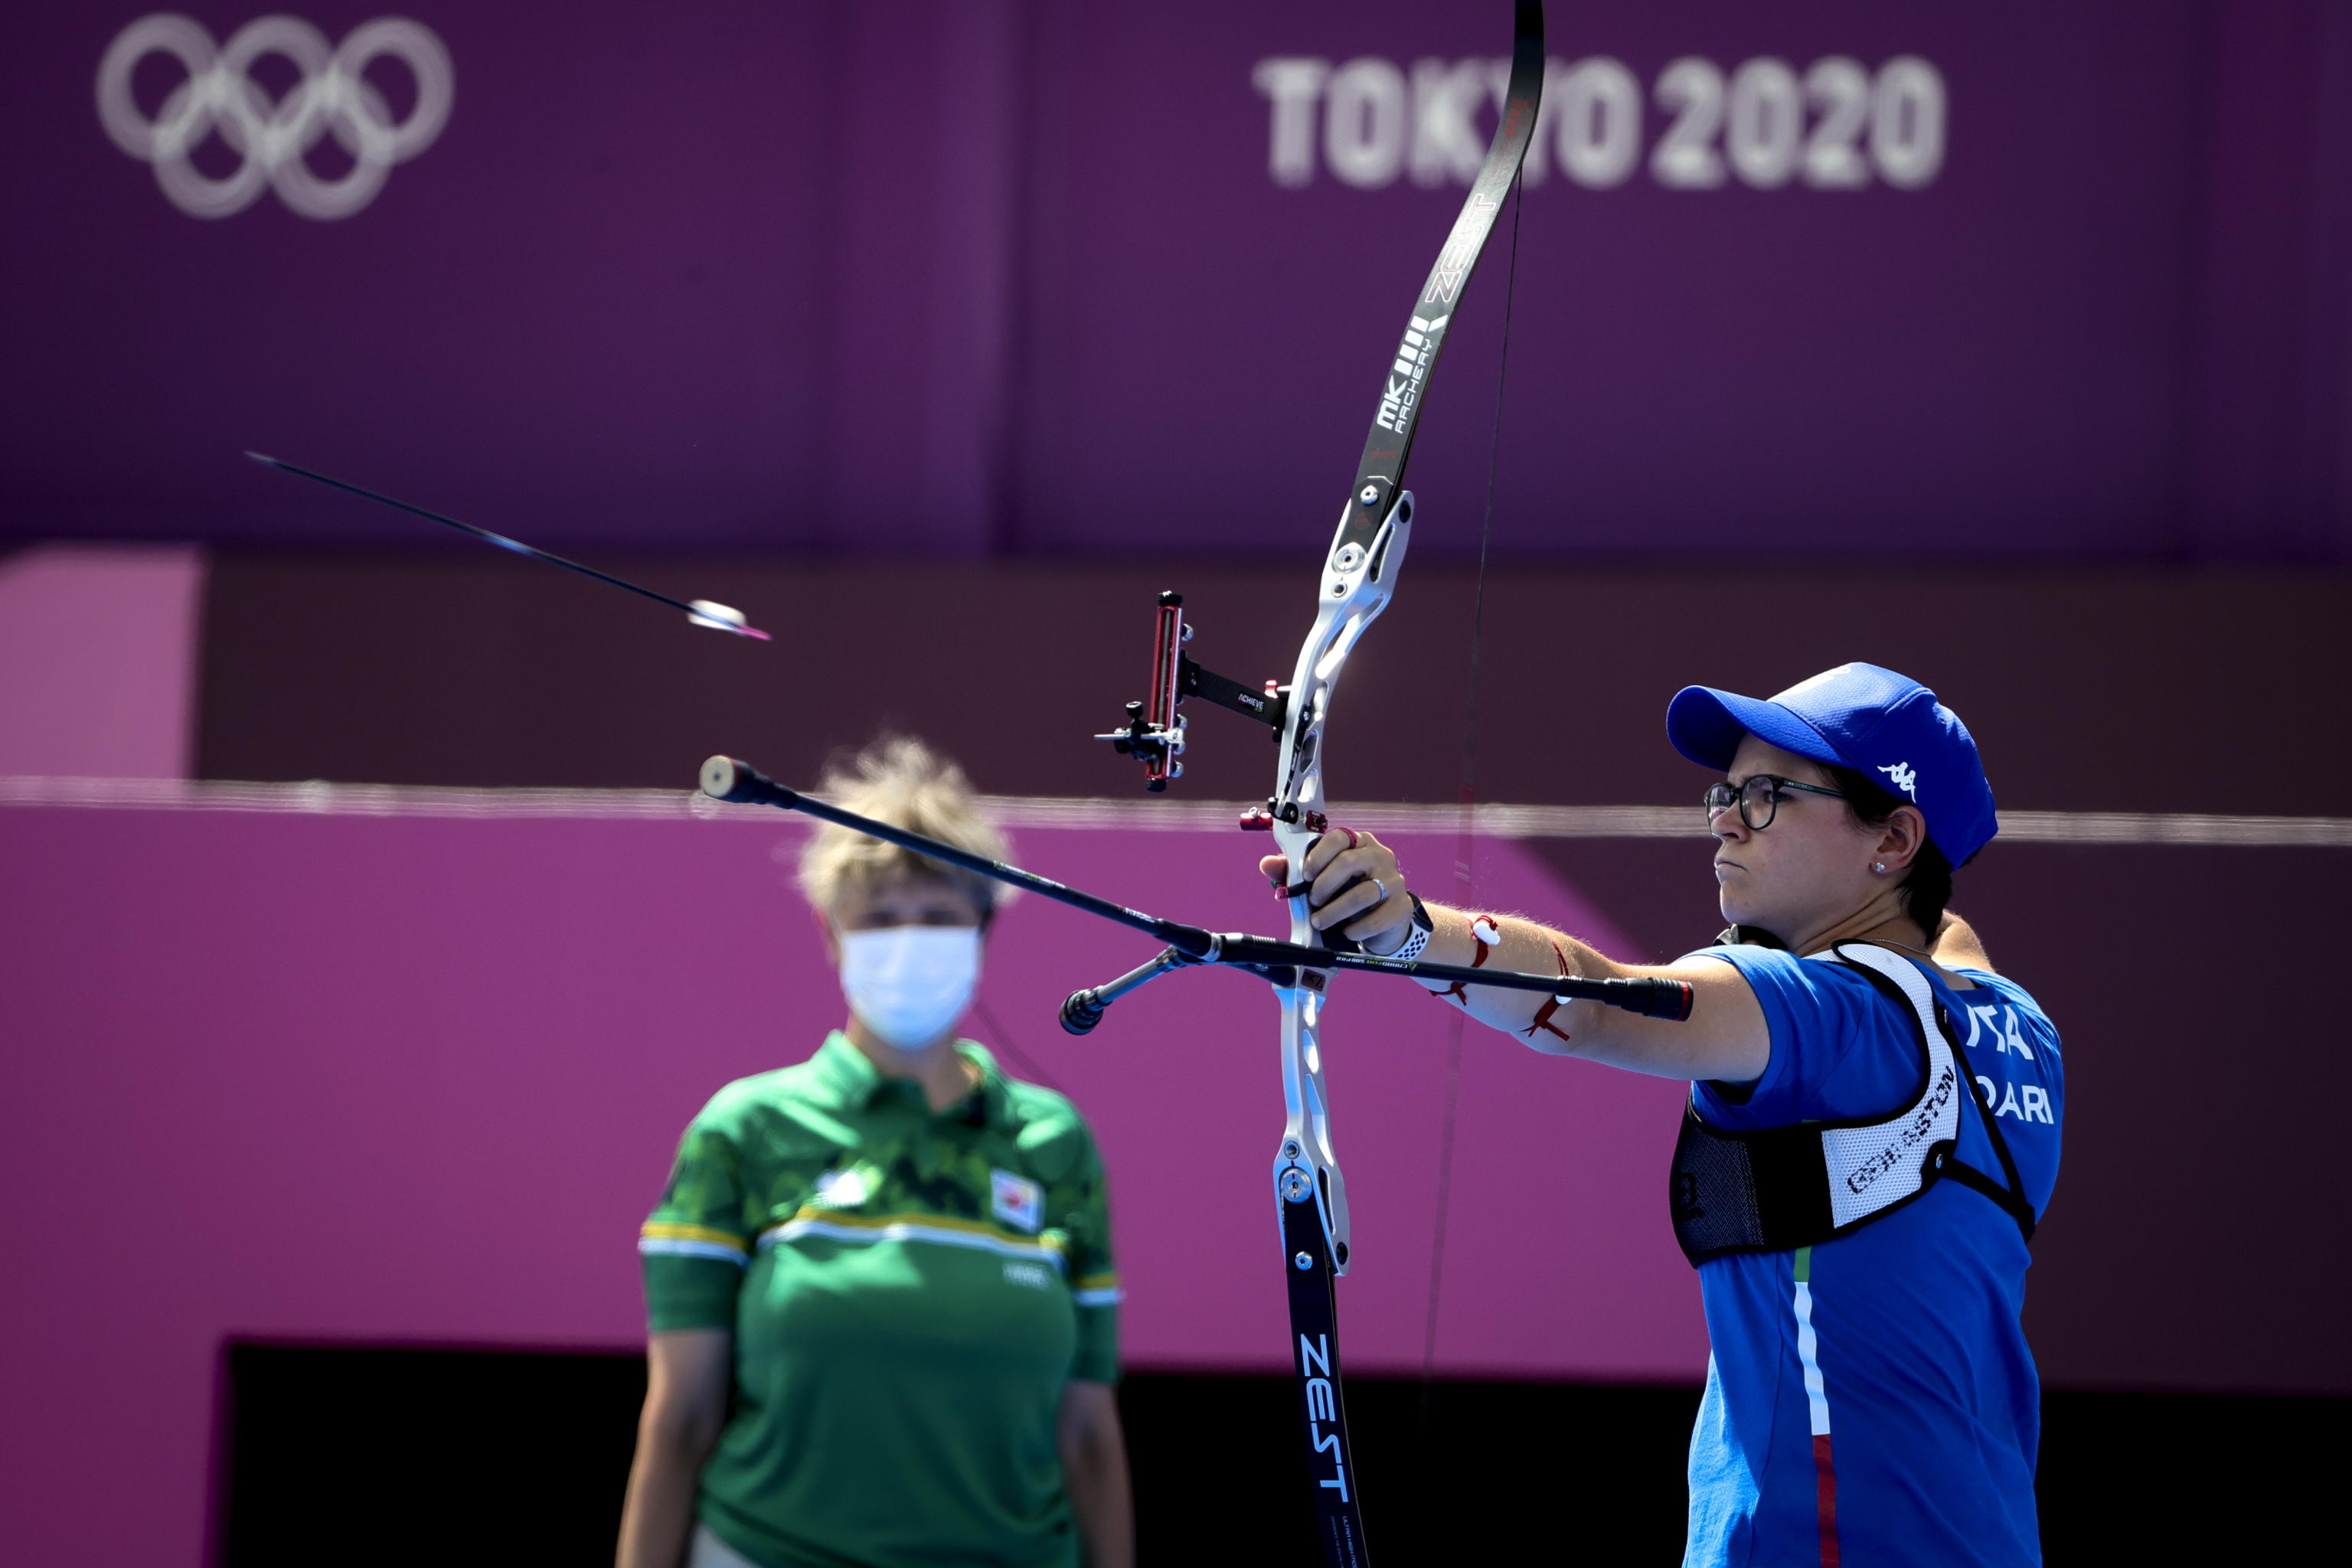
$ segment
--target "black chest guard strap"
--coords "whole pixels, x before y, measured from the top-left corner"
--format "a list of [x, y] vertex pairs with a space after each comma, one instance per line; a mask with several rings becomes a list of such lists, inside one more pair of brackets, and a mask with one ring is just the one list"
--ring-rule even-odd
[[[1904, 1206], [1948, 1175], [2000, 1205], [2030, 1242], [2037, 1221], [2003, 1138], [1922, 972], [1911, 963], [1876, 945], [1846, 942], [1834, 949], [1836, 960], [1859, 972], [1913, 1020], [1923, 1061], [1918, 1087], [1901, 1108], [1884, 1117], [1744, 1131], [1714, 1129], [1688, 1103], [1673, 1159], [1670, 1197], [1676, 1240], [1694, 1266], [1729, 1253], [1790, 1251], [1851, 1232]], [[1965, 1105], [1974, 1105], [2002, 1169], [2002, 1183], [1953, 1158]]]

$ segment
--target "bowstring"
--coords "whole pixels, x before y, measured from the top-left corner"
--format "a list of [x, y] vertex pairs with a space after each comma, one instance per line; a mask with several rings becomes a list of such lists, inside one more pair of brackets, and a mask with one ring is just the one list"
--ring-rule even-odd
[[[1511, 236], [1486, 489], [1475, 579], [1462, 756], [1454, 879], [1459, 899], [1467, 906], [1474, 888], [1478, 684], [1481, 662], [1484, 606], [1499, 455], [1524, 181], [1515, 174]], [[1429, 1291], [1425, 1312], [1417, 1434], [1425, 1449], [1428, 1439], [1432, 1393], [1441, 1311], [1465, 1017], [1461, 1010], [1454, 1009], [1448, 1033]]]

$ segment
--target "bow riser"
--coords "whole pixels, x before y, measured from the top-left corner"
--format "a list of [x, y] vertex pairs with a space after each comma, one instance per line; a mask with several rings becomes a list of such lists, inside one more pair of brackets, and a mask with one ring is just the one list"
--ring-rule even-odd
[[[1276, 848], [1294, 868], [1304, 865], [1306, 854], [1326, 827], [1321, 744], [1339, 677], [1360, 637], [1388, 605], [1410, 541], [1414, 505], [1406, 491], [1368, 540], [1354, 537], [1356, 517], [1343, 514], [1325, 569], [1317, 619], [1301, 649], [1291, 684], [1282, 741], [1283, 770], [1276, 791], [1260, 820], [1274, 832]], [[1288, 1119], [1275, 1171], [1278, 1194], [1287, 1169], [1297, 1167], [1313, 1184], [1334, 1273], [1345, 1274], [1351, 1252], [1344, 1184], [1332, 1146], [1319, 1047], [1320, 976], [1309, 974], [1303, 984], [1278, 989], [1282, 1019], [1281, 1068]], [[1292, 942], [1313, 946], [1328, 945], [1311, 923], [1310, 905], [1304, 892], [1289, 900]]]
[[[1322, 738], [1339, 674], [1366, 629], [1388, 605], [1409, 544], [1413, 514], [1412, 495], [1405, 491], [1377, 529], [1360, 540], [1352, 518], [1343, 517], [1323, 574], [1318, 616], [1302, 646], [1289, 688], [1281, 751], [1281, 771], [1268, 809], [1280, 852], [1292, 857], [1293, 868], [1323, 828]], [[1307, 939], [1295, 925], [1294, 940]]]

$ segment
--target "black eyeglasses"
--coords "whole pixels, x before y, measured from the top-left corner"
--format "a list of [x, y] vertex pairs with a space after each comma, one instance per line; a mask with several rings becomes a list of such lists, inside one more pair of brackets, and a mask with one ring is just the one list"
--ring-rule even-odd
[[1703, 797], [1710, 827], [1718, 815], [1737, 804], [1742, 822], [1750, 831], [1760, 831], [1771, 826], [1786, 791], [1797, 791], [1845, 799], [1842, 792], [1808, 784], [1780, 776], [1761, 773], [1750, 776], [1737, 787], [1721, 781], [1709, 786]]

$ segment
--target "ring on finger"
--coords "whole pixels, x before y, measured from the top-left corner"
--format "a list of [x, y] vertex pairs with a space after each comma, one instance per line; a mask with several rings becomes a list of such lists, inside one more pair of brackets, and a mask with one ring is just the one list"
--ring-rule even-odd
[[1384, 903], [1390, 895], [1383, 880], [1376, 877], [1373, 879], [1377, 894], [1377, 903]]

